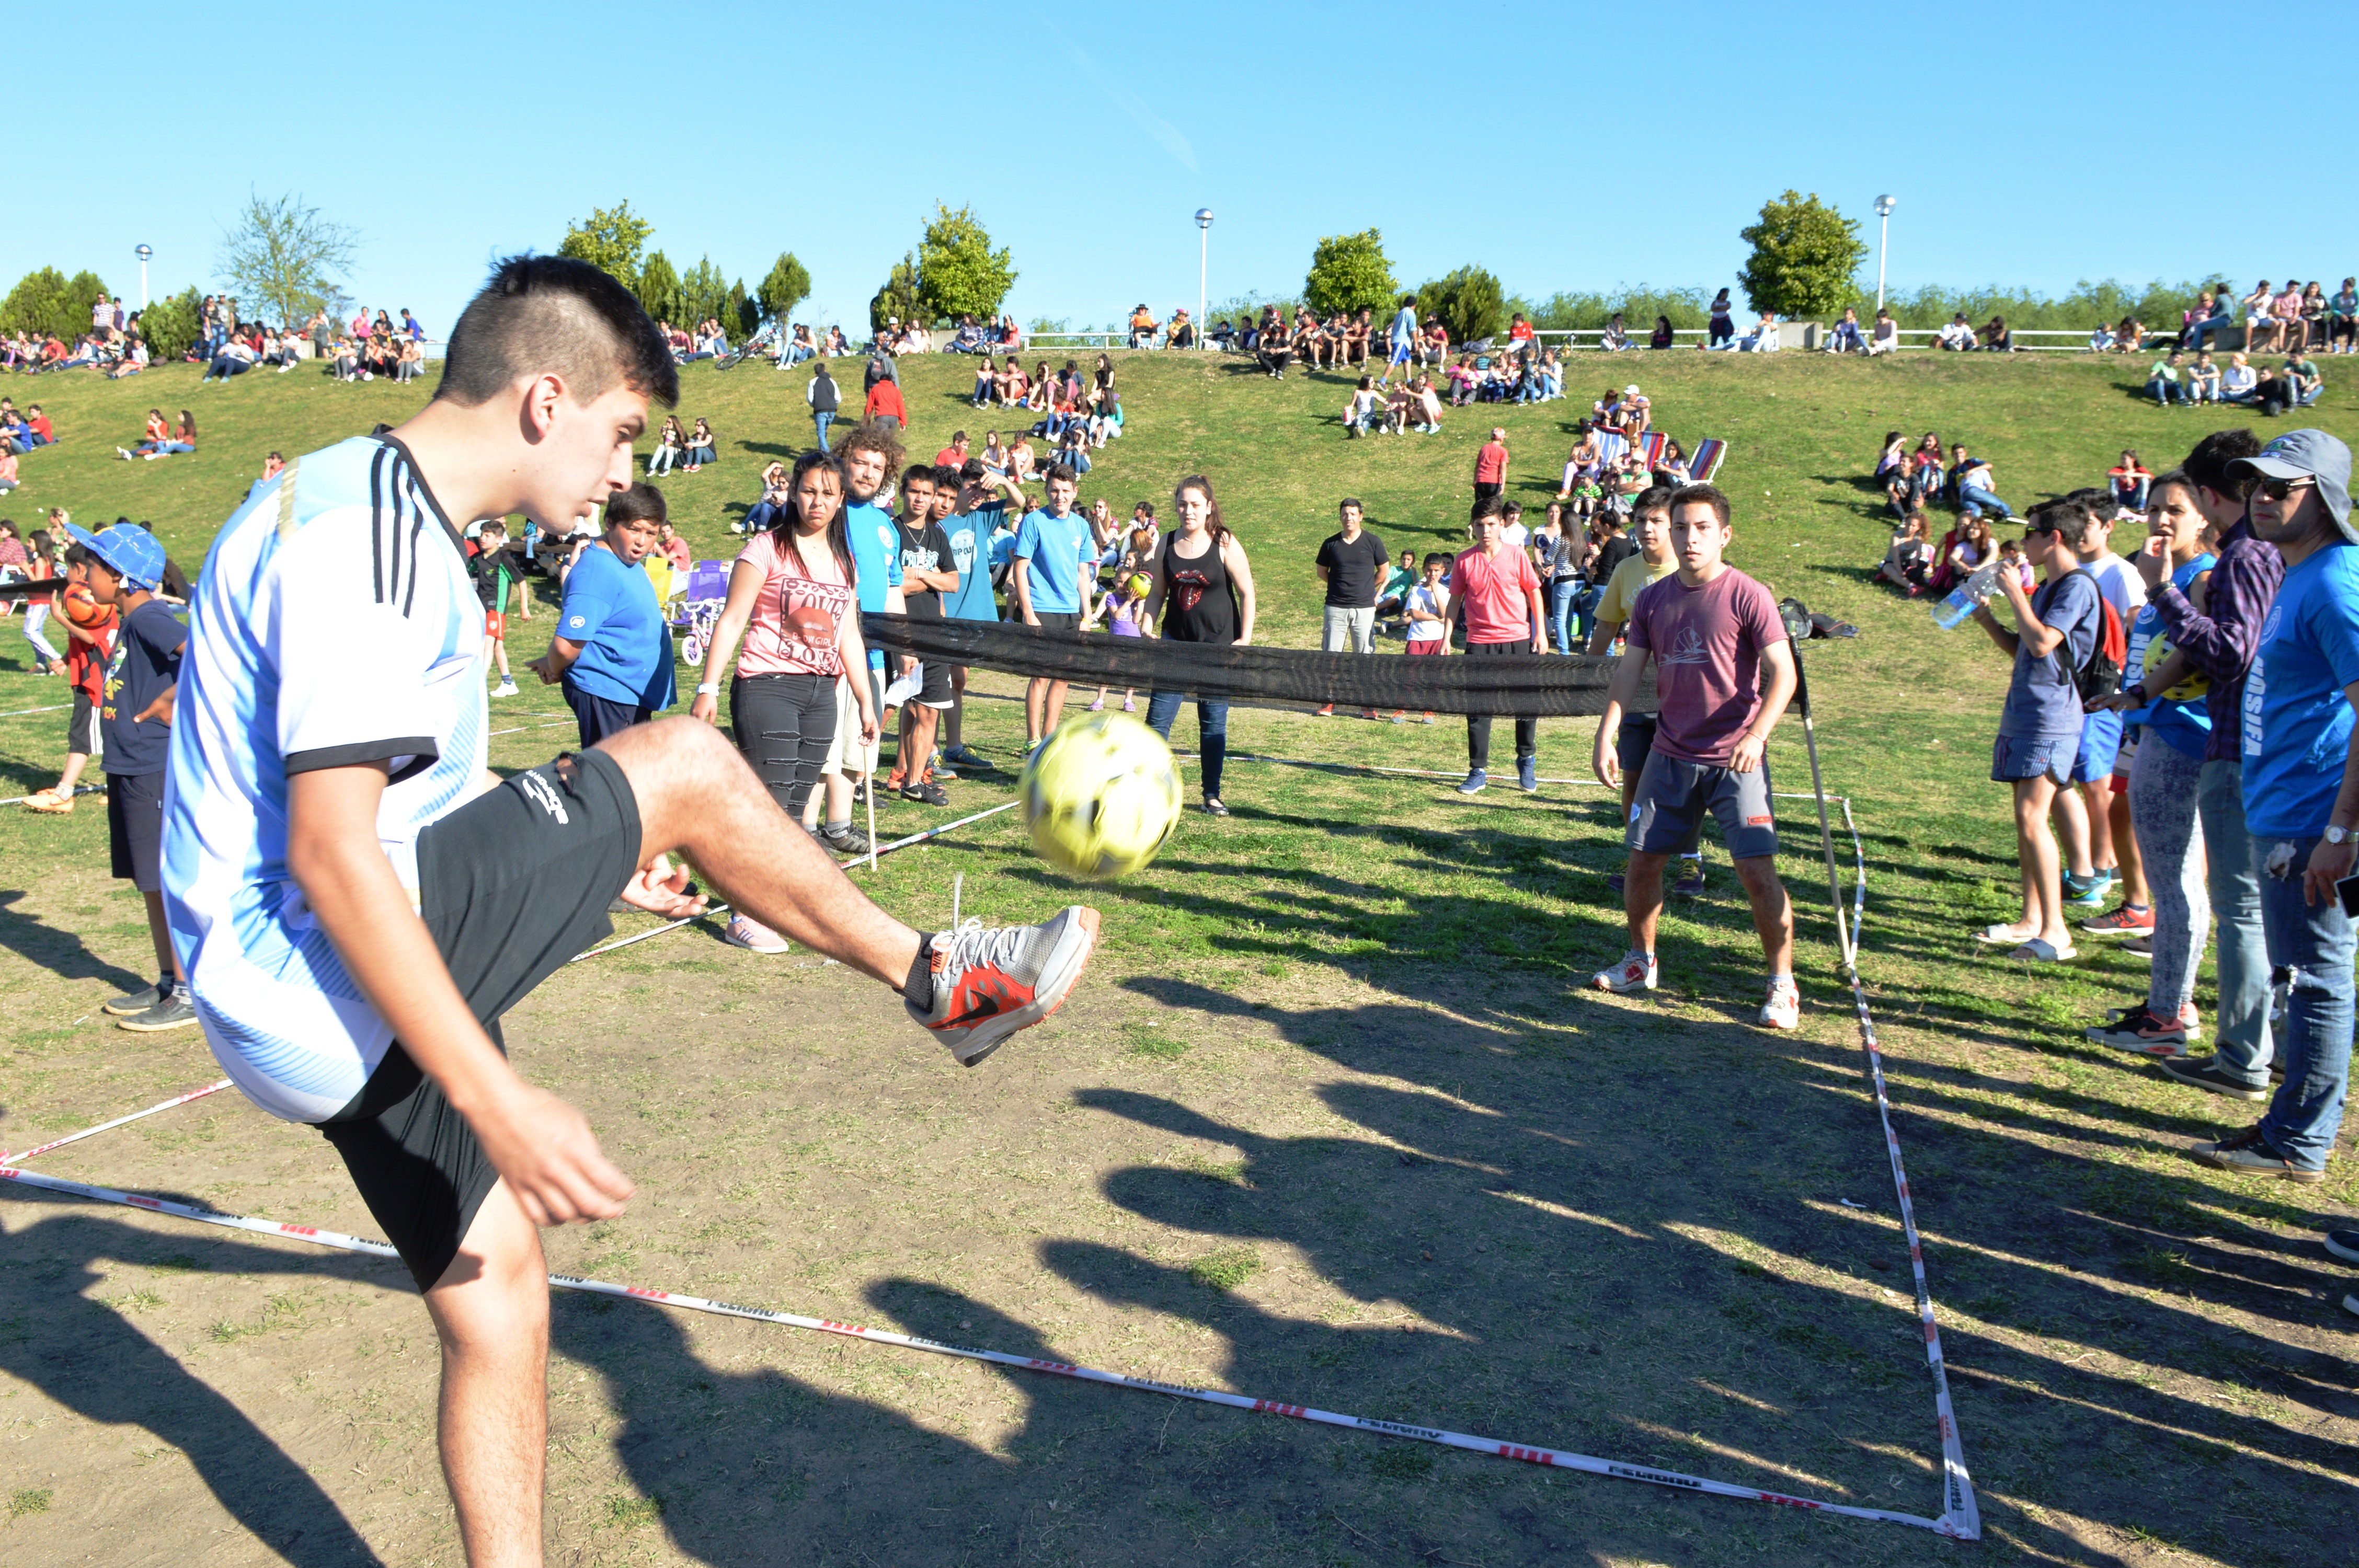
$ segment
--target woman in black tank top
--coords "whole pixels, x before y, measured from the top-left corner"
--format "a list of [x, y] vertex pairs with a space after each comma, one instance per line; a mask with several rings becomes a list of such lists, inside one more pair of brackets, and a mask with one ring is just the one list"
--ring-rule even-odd
[[[1173, 502], [1181, 524], [1164, 537], [1153, 558], [1155, 584], [1147, 601], [1147, 620], [1160, 620], [1161, 635], [1174, 642], [1242, 645], [1250, 643], [1256, 617], [1256, 591], [1244, 545], [1223, 524], [1208, 479], [1191, 475], [1176, 488]], [[1225, 750], [1227, 702], [1198, 700], [1203, 808], [1213, 816], [1228, 816], [1220, 790]], [[1186, 692], [1157, 689], [1150, 697], [1147, 722], [1167, 742]]]

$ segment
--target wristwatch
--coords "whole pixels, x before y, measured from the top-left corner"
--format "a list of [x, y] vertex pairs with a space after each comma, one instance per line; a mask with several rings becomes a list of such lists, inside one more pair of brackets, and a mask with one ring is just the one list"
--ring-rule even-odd
[[699, 684], [695, 690], [698, 695], [717, 695], [720, 688], [717, 683], [708, 683]]
[[2322, 837], [2327, 843], [2339, 846], [2350, 841], [2354, 836], [2351, 830], [2335, 825], [2329, 825], [2324, 828]]

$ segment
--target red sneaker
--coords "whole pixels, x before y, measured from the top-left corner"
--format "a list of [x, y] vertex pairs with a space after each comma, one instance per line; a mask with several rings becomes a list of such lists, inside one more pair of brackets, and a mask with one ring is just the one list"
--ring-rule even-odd
[[928, 939], [933, 989], [932, 1005], [924, 1011], [904, 1000], [911, 1017], [940, 1038], [962, 1065], [973, 1066], [1012, 1034], [1051, 1015], [1066, 999], [1089, 959], [1099, 927], [1099, 913], [1084, 906], [1070, 906], [1042, 925], [986, 930], [976, 917]]
[[2154, 931], [2155, 917], [2151, 906], [2139, 906], [2125, 903], [2110, 914], [2081, 923], [2079, 929], [2089, 935], [2107, 937], [2149, 935]]

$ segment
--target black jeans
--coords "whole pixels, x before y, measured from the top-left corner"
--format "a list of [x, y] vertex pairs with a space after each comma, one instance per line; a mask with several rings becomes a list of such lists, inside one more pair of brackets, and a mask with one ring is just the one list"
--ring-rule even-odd
[[799, 823], [833, 739], [836, 717], [835, 677], [798, 673], [735, 676], [732, 686], [732, 724], [738, 747], [788, 816]]
[[[1483, 769], [1487, 768], [1493, 716], [1488, 714], [1467, 715], [1469, 768]], [[1529, 640], [1493, 643], [1476, 642], [1470, 639], [1464, 651], [1468, 657], [1507, 656], [1530, 654]], [[1516, 753], [1518, 760], [1536, 756], [1538, 718], [1518, 714], [1516, 718]]]

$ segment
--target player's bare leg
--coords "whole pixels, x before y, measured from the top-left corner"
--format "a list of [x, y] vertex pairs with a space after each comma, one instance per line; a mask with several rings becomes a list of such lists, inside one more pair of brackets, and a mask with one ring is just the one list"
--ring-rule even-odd
[[437, 1429], [444, 1472], [457, 1515], [462, 1545], [472, 1568], [536, 1568], [542, 1563], [542, 1519], [547, 1421], [546, 1366], [549, 1309], [546, 1267], [537, 1232], [503, 1182], [486, 1194], [451, 1265], [424, 1297], [441, 1345], [441, 1380]]

